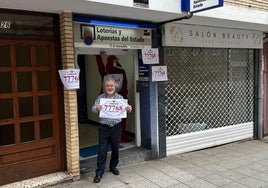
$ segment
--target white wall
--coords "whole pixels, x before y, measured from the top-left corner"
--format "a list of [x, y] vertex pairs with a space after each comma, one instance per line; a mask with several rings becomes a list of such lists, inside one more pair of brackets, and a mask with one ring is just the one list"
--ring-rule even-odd
[[[181, 13], [181, 1], [179, 0], [150, 0], [149, 3], [149, 10], [154, 10], [166, 12], [173, 13]], [[114, 1], [106, 0], [88, 0], [86, 1], [95, 2], [109, 4], [118, 5], [122, 6], [133, 7], [133, 0], [112, 0]]]

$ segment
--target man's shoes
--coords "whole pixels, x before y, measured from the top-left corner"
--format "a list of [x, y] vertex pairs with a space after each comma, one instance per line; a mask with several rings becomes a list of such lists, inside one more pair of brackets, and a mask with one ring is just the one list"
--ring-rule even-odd
[[99, 183], [100, 182], [102, 177], [97, 175], [96, 175], [94, 179], [94, 183]]
[[118, 169], [115, 167], [111, 168], [110, 167], [110, 171], [115, 175], [119, 175], [120, 174]]

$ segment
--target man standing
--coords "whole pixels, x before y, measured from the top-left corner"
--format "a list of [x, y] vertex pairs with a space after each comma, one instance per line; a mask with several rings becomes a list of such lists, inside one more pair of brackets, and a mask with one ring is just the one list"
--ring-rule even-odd
[[[127, 83], [128, 85], [127, 77], [125, 71], [122, 67], [120, 63], [118, 62], [118, 58], [114, 55], [109, 55], [107, 58], [106, 62], [103, 62], [103, 59], [105, 59], [107, 55], [102, 53], [101, 55], [96, 55], [96, 59], [99, 73], [100, 73], [102, 80], [107, 75], [112, 77], [116, 82], [116, 90], [118, 94], [122, 95], [124, 99], [127, 99], [128, 93], [128, 88]], [[131, 140], [130, 139], [126, 130], [127, 123], [127, 119], [123, 117], [122, 121], [121, 140], [121, 141], [125, 142], [129, 142]], [[103, 88], [101, 88], [101, 92], [103, 92]]]
[[[98, 141], [99, 139], [99, 148], [97, 160], [97, 168], [95, 172], [96, 175], [94, 179], [95, 184], [100, 182], [105, 169], [106, 162], [107, 156], [107, 147], [110, 142], [111, 144], [111, 158], [109, 166], [110, 171], [115, 175], [119, 175], [118, 169], [116, 168], [119, 162], [119, 145], [121, 136], [122, 122], [122, 118], [100, 118], [98, 130], [99, 132]], [[103, 87], [104, 93], [100, 94], [97, 98], [92, 108], [93, 113], [98, 113], [102, 110], [102, 105], [100, 105], [100, 98], [115, 99], [123, 99], [122, 96], [115, 92], [116, 84], [115, 80], [111, 77], [108, 76], [104, 78]], [[129, 104], [125, 108], [126, 112], [131, 112], [132, 108]]]

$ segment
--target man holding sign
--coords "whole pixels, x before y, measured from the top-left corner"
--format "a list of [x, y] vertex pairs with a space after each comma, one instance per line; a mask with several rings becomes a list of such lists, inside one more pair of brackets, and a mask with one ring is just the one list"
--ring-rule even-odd
[[115, 175], [119, 175], [119, 171], [116, 167], [119, 162], [119, 147], [121, 136], [122, 122], [122, 118], [126, 118], [126, 112], [131, 112], [132, 108], [122, 96], [115, 92], [116, 84], [115, 80], [111, 77], [108, 76], [104, 78], [103, 87], [104, 93], [100, 94], [97, 98], [92, 108], [93, 113], [99, 113], [100, 116], [98, 129], [99, 133], [99, 148], [97, 160], [97, 168], [95, 172], [96, 175], [94, 179], [95, 184], [100, 182], [105, 169], [106, 162], [107, 156], [107, 147], [110, 142], [111, 144], [111, 150], [112, 150], [110, 163], [109, 166], [110, 171]]

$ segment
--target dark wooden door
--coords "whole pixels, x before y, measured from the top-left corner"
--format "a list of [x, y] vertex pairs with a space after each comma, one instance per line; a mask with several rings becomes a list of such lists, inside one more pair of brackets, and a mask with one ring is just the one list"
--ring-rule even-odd
[[61, 170], [62, 166], [61, 162], [62, 158], [59, 126], [59, 122], [56, 63], [55, 48], [54, 42], [44, 41], [0, 40], [0, 185], [9, 183], [54, 172]]

